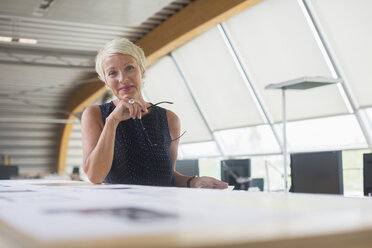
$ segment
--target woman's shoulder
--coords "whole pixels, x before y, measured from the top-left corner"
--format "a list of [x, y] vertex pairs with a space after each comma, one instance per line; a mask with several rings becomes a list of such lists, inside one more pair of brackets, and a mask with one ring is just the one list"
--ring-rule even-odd
[[167, 118], [169, 123], [170, 120], [171, 121], [178, 121], [179, 119], [177, 115], [172, 111], [170, 110], [159, 106], [153, 105], [153, 110], [155, 110], [155, 112], [160, 112], [160, 113], [162, 112]]
[[178, 121], [179, 119], [177, 115], [172, 111], [168, 109], [165, 109], [166, 113], [168, 119], [171, 120]]
[[99, 105], [97, 104], [88, 106], [84, 109], [84, 113], [86, 111], [98, 111], [99, 109], [103, 110], [101, 109], [106, 109], [111, 107], [115, 105], [112, 104], [112, 102], [106, 102], [108, 103], [99, 104]]
[[92, 105], [87, 107], [86, 107], [84, 111], [83, 112], [82, 118], [86, 118], [97, 117], [101, 115], [101, 113], [100, 106], [98, 105]]
[[168, 124], [168, 126], [171, 128], [179, 128], [180, 126], [180, 121], [179, 117], [172, 111], [167, 109], [166, 110], [165, 109], [167, 118]]

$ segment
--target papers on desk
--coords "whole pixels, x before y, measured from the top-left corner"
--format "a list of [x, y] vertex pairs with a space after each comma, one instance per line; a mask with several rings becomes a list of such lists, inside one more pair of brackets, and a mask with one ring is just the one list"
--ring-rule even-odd
[[225, 189], [224, 190], [228, 191], [232, 191], [233, 190], [235, 186], [232, 186], [230, 185]]
[[86, 183], [38, 180], [0, 181], [0, 220], [26, 235], [48, 242], [57, 241], [99, 239], [115, 237], [129, 237], [143, 235], [153, 235], [165, 233], [181, 233], [212, 232], [235, 237], [242, 237], [246, 240], [255, 240], [275, 238], [286, 236], [312, 236], [318, 234], [344, 232], [351, 231], [357, 228], [372, 228], [372, 202], [365, 199], [350, 199], [339, 196], [290, 195], [235, 191], [142, 186], [130, 185], [94, 185]]

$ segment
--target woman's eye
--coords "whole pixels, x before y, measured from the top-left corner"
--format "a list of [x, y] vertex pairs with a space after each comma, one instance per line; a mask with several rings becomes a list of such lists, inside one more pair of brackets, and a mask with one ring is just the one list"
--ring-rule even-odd
[[112, 76], [116, 74], [116, 72], [112, 71], [108, 73], [108, 76]]
[[130, 65], [131, 66], [127, 66], [125, 69], [126, 71], [130, 71], [134, 69], [134, 67]]

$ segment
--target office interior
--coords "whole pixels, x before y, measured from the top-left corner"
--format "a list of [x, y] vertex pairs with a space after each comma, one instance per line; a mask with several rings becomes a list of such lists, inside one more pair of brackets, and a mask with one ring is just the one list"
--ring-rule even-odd
[[[181, 120], [182, 128], [186, 133], [180, 141], [179, 159], [198, 159], [200, 164], [200, 174], [220, 178], [220, 161], [229, 158], [251, 158], [252, 177], [265, 178], [266, 190], [283, 190], [282, 119], [282, 98], [280, 91], [266, 90], [264, 86], [306, 76], [319, 76], [342, 79], [342, 83], [301, 91], [288, 91], [286, 104], [287, 118], [288, 153], [342, 150], [343, 160], [345, 194], [357, 195], [363, 192], [363, 153], [371, 153], [372, 137], [371, 130], [372, 108], [370, 76], [371, 54], [370, 18], [368, 12], [371, 8], [369, 1], [359, 0], [355, 2], [268, 0], [264, 1], [253, 1], [223, 21], [211, 24], [190, 38], [179, 41], [179, 45], [149, 63], [145, 81], [144, 94], [150, 102], [170, 101], [175, 103], [166, 107], [177, 113]], [[121, 15], [104, 15], [100, 7], [106, 4], [95, 1], [94, 5], [85, 1], [79, 3], [46, 1], [1, 1], [1, 13], [4, 25], [1, 30], [1, 72], [0, 85], [2, 94], [1, 121], [1, 146], [2, 164], [10, 162], [19, 167], [19, 173], [28, 176], [55, 173], [71, 175], [74, 167], [81, 167], [82, 157], [79, 117], [82, 109], [70, 114], [67, 106], [76, 91], [86, 83], [99, 84], [94, 71], [94, 57], [98, 49], [108, 40], [118, 37], [126, 37], [141, 45], [141, 38], [172, 16], [181, 13], [193, 1], [132, 1], [133, 8], [126, 8], [127, 1], [120, 6]], [[95, 95], [90, 104], [96, 104], [108, 101], [111, 97], [107, 91], [92, 91]], [[213, 2], [206, 1], [203, 11], [214, 11]], [[67, 126], [72, 129], [62, 140], [60, 129]], [[191, 13], [186, 22], [194, 26]], [[29, 39], [28, 43], [20, 43], [21, 39]], [[177, 30], [170, 30], [172, 35]]]
[[[368, 0], [183, 0], [104, 0], [0, 0], [0, 145], [1, 167], [17, 166], [15, 178], [35, 178], [88, 180], [82, 169], [81, 114], [86, 106], [111, 101], [113, 96], [98, 79], [94, 69], [95, 55], [106, 42], [114, 38], [125, 37], [144, 48], [148, 65], [143, 93], [149, 102], [169, 101], [174, 103], [164, 106], [176, 113], [181, 121], [181, 132], [186, 131], [180, 140], [178, 161], [197, 161], [199, 176], [223, 177], [222, 162], [232, 160], [249, 160], [250, 178], [263, 179], [263, 188], [247, 186], [246, 190], [282, 193], [290, 192], [291, 180], [291, 155], [307, 153], [338, 152], [341, 156], [343, 197], [363, 197], [366, 178], [364, 174], [365, 157], [372, 152], [372, 36], [372, 2]], [[264, 88], [269, 85], [307, 77], [339, 79], [339, 83], [303, 90], [287, 90], [285, 94], [287, 163], [284, 162], [283, 105], [283, 91]]]

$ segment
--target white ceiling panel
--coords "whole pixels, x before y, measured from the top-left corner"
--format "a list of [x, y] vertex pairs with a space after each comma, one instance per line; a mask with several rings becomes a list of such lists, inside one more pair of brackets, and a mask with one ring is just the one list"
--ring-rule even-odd
[[31, 16], [35, 8], [37, 8], [41, 2], [40, 0], [14, 0], [10, 1], [0, 1], [0, 6], [1, 12], [13, 15], [19, 15], [19, 14]]
[[57, 119], [63, 118], [66, 114], [64, 111], [71, 96], [80, 85], [85, 82], [87, 77], [93, 78], [94, 74], [90, 68], [84, 69], [61, 67], [55, 67], [17, 64], [0, 64], [0, 69], [3, 73], [0, 74], [0, 101], [1, 107], [0, 109], [1, 117], [7, 119], [17, 117], [24, 121], [30, 119], [53, 117]]
[[[123, 23], [127, 26], [137, 26], [144, 22], [147, 18], [163, 8], [172, 2], [172, 0], [107, 0], [103, 1], [99, 0], [67, 0], [59, 1], [53, 0], [48, 6], [46, 11], [38, 11], [44, 14], [44, 18], [52, 20], [59, 20], [77, 22], [83, 22], [110, 25], [115, 25], [119, 23]], [[38, 8], [46, 1], [42, 0], [13, 0], [9, 1], [0, 1], [0, 7], [6, 14], [17, 15], [27, 17], [35, 16]]]
[[312, 0], [311, 3], [333, 50], [350, 87], [358, 103], [362, 107], [372, 106], [372, 76], [371, 72], [372, 64], [372, 20], [371, 16], [372, 10], [372, 1], [368, 0], [360, 0], [356, 1], [344, 0]]
[[213, 28], [174, 51], [181, 67], [199, 104], [207, 120], [210, 124], [213, 130], [218, 130], [253, 125], [262, 124], [263, 121], [259, 112], [228, 49], [222, 37], [217, 28]]
[[37, 44], [27, 44], [16, 42], [1, 42], [0, 45], [4, 45], [18, 48], [43, 49], [47, 49], [49, 50], [56, 49], [82, 52], [80, 51], [90, 52], [92, 56], [108, 41], [119, 37], [125, 37], [131, 40], [136, 40], [149, 30], [140, 29], [136, 30], [127, 28], [118, 24], [109, 26], [87, 23], [76, 22], [58, 21], [41, 18], [3, 15], [1, 10], [0, 12], [0, 36], [11, 37], [14, 39], [24, 38], [37, 40]]
[[0, 75], [0, 80], [1, 82], [0, 87], [9, 83], [14, 85], [17, 91], [22, 91], [26, 89], [22, 88], [29, 86], [33, 91], [41, 92], [34, 87], [45, 87], [45, 89], [52, 88], [57, 88], [61, 89], [68, 86], [73, 87], [80, 84], [82, 80], [84, 80], [88, 77], [92, 78], [96, 75], [92, 68], [82, 69], [71, 68], [57, 67], [54, 68], [46, 66], [27, 65], [11, 64], [0, 64], [0, 71], [2, 72]]
[[206, 125], [185, 85], [172, 60], [169, 56], [166, 56], [149, 68], [145, 85], [145, 92], [147, 96], [152, 103], [156, 103], [162, 101], [170, 101], [175, 103], [171, 105], [166, 104], [160, 105], [160, 106], [171, 110], [177, 114], [181, 121], [181, 133], [186, 130], [186, 134], [181, 139], [181, 143], [208, 141], [213, 139]]
[[[84, 52], [94, 56], [103, 45], [114, 38], [125, 37], [133, 41], [138, 40], [158, 25], [188, 4], [191, 0], [109, 0], [105, 1], [97, 0], [65, 0], [61, 1], [53, 0], [14, 0], [10, 1], [0, 1], [0, 36], [11, 38], [11, 41], [0, 41], [0, 46], [31, 49], [62, 50], [78, 53]], [[36, 44], [27, 44], [18, 42], [20, 38], [32, 39], [36, 40]]]
[[[239, 51], [249, 73], [275, 122], [282, 121], [282, 95], [280, 90], [264, 90], [266, 85], [286, 81], [305, 76], [320, 76], [331, 77], [331, 74], [325, 62], [303, 14], [296, 0], [266, 0], [234, 17], [228, 20], [226, 24]], [[287, 91], [287, 118], [290, 120], [303, 119], [347, 113], [347, 109], [336, 85], [334, 85], [303, 91]]]
[[[55, 5], [53, 6], [47, 16], [48, 18], [83, 22], [91, 22], [93, 18], [95, 19], [94, 23], [110, 25], [111, 24], [124, 23], [128, 26], [137, 26], [144, 22], [147, 18], [163, 8], [172, 2], [172, 0], [111, 0], [100, 1], [82, 0], [77, 1], [75, 0], [66, 0], [62, 1], [56, 1]], [[84, 9], [90, 9], [90, 13], [85, 12]]]

